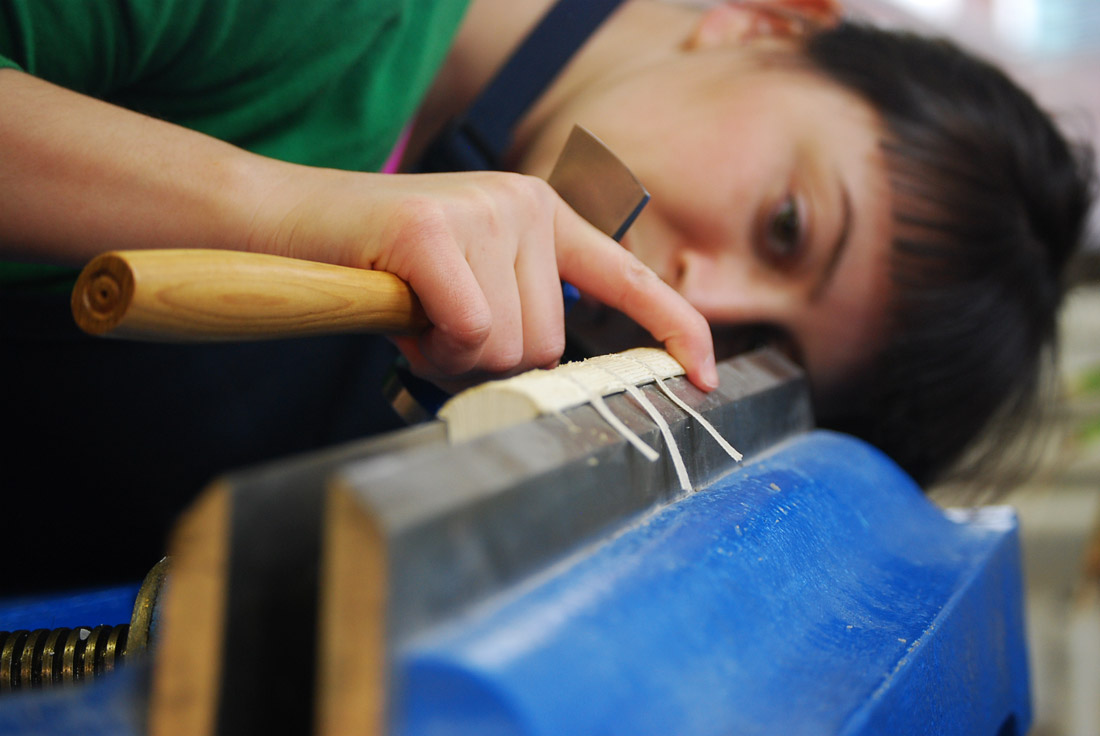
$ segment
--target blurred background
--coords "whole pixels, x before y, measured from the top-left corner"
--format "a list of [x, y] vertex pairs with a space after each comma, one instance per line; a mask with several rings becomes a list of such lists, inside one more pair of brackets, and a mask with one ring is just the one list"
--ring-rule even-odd
[[[1016, 506], [1020, 519], [1025, 572], [1034, 716], [1033, 736], [1100, 736], [1100, 267], [1100, 213], [1093, 212], [1093, 244], [1079, 265], [1061, 324], [1061, 394], [1050, 408], [1054, 430], [1039, 473], [1026, 483], [1015, 483], [1008, 495], [998, 501]], [[949, 36], [982, 56], [999, 62], [1053, 114], [1070, 137], [1089, 141], [1100, 151], [1100, 0], [844, 0], [851, 15]], [[946, 486], [936, 489], [932, 497], [945, 506], [968, 502], [960, 489]]]

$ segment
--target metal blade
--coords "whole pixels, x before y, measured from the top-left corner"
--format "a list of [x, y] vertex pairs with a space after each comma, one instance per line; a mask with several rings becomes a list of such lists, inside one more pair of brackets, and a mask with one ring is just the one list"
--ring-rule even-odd
[[584, 127], [577, 125], [573, 129], [548, 179], [551, 186], [575, 211], [603, 232], [618, 241], [630, 226], [649, 200], [650, 195], [629, 168], [596, 137]]

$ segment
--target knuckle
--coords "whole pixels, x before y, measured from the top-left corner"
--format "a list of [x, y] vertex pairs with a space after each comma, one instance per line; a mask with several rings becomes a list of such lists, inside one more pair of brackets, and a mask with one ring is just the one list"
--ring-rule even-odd
[[624, 295], [638, 294], [654, 288], [655, 282], [660, 282], [659, 278], [653, 270], [636, 258], [631, 257], [625, 260], [622, 270], [622, 278]]
[[538, 201], [542, 202], [548, 199], [551, 199], [557, 195], [554, 190], [547, 181], [537, 176], [526, 174], [517, 174], [522, 180], [527, 192]]
[[389, 226], [385, 235], [386, 241], [401, 245], [410, 258], [422, 257], [437, 251], [441, 244], [451, 239], [451, 224], [444, 208], [438, 203], [427, 197], [413, 197], [401, 201], [393, 205], [389, 212]]
[[508, 345], [497, 349], [482, 358], [482, 369], [491, 374], [505, 374], [514, 372], [523, 365], [523, 345], [513, 344]]
[[478, 311], [468, 311], [468, 312], [456, 314], [454, 320], [439, 326], [450, 342], [463, 348], [476, 348], [486, 343], [492, 331], [492, 321]]
[[508, 190], [510, 194], [519, 207], [530, 213], [534, 213], [547, 209], [557, 195], [547, 182], [536, 176], [511, 172], [507, 172], [501, 175], [500, 181]]
[[543, 366], [555, 364], [559, 361], [564, 352], [565, 346], [564, 332], [556, 332], [555, 334], [546, 336], [533, 346], [526, 357], [526, 363], [533, 366]]
[[530, 233], [545, 233], [552, 227], [554, 212], [554, 191], [546, 182], [534, 176], [510, 172], [490, 172], [479, 180], [480, 185], [471, 188], [463, 205], [468, 212], [475, 213], [486, 242], [493, 242], [500, 246], [504, 240], [511, 241], [513, 249], [528, 244]]
[[[516, 186], [511, 183], [516, 175], [505, 173], [481, 178], [479, 186], [471, 187], [465, 191], [460, 206], [476, 219], [478, 231], [487, 242], [493, 242], [500, 238], [506, 237], [524, 224], [525, 208], [524, 198]], [[480, 244], [470, 244], [476, 247]]]

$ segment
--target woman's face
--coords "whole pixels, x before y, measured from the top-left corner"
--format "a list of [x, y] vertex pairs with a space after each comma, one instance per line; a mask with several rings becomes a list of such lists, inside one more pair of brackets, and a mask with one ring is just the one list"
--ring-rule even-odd
[[689, 300], [721, 334], [724, 327], [765, 325], [780, 330], [790, 341], [817, 390], [827, 393], [865, 365], [882, 343], [888, 288], [887, 266], [891, 224], [887, 175], [880, 151], [881, 127], [873, 108], [839, 86], [793, 64], [760, 63], [759, 50], [783, 51], [775, 41], [697, 51], [659, 65], [636, 69], [582, 95], [561, 110], [525, 163], [526, 171], [546, 171], [574, 121], [592, 130], [634, 171], [653, 197], [621, 242]]

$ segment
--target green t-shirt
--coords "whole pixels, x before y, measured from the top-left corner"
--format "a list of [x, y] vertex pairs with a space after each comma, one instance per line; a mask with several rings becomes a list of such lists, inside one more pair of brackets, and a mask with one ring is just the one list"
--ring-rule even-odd
[[[315, 0], [286, 4], [269, 0], [0, 0], [0, 67], [14, 67], [65, 87], [199, 131], [263, 155], [297, 163], [353, 170], [375, 170], [382, 166], [434, 77], [467, 5], [466, 0]], [[40, 265], [0, 263], [0, 286], [32, 282], [72, 273]]]

